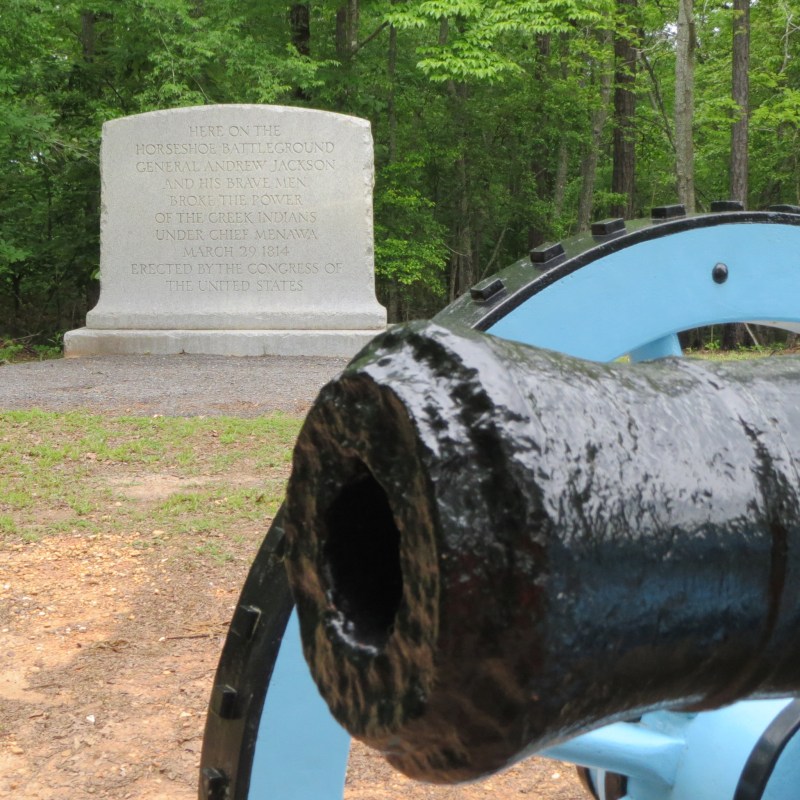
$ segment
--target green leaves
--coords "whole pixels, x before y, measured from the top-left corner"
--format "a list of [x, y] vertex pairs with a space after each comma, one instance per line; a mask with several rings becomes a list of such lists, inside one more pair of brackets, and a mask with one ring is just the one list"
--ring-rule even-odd
[[416, 66], [432, 81], [483, 81], [494, 83], [502, 80], [504, 76], [521, 72], [520, 60], [525, 58], [525, 50], [519, 48], [519, 38], [531, 37], [569, 32], [578, 26], [600, 23], [609, 4], [602, 2], [581, 3], [565, 0], [424, 0], [391, 7], [384, 18], [400, 29], [430, 30], [437, 38], [436, 42], [420, 46], [417, 51], [420, 58]]
[[[611, 192], [612, 154], [611, 76], [615, 65], [611, 31], [629, 30], [640, 45], [636, 75], [637, 110], [632, 133], [636, 145], [637, 211], [675, 200], [674, 101], [676, 4], [640, 2], [620, 15], [613, 0], [325, 0], [293, 5], [304, 13], [292, 23], [287, 4], [248, 0], [65, 0], [47, 5], [38, 0], [4, 0], [0, 25], [0, 318], [14, 335], [76, 327], [92, 301], [99, 260], [99, 140], [103, 121], [148, 110], [206, 103], [271, 103], [310, 106], [369, 118], [376, 145], [375, 246], [378, 287], [397, 315], [429, 315], [472, 280], [519, 257], [535, 242], [574, 232], [579, 208], [605, 217], [619, 197]], [[751, 4], [751, 207], [800, 200], [800, 0]], [[733, 12], [723, 0], [695, 4], [697, 51], [694, 132], [696, 184], [700, 206], [727, 194], [731, 124], [739, 112], [729, 98]]]
[[407, 180], [413, 172], [413, 166], [408, 164], [387, 168], [383, 174], [384, 184], [376, 194], [375, 257], [377, 278], [408, 286], [418, 284], [439, 297], [445, 292], [442, 280], [447, 252], [445, 241], [446, 229], [434, 218], [434, 204]]
[[516, 63], [500, 55], [487, 50], [479, 41], [474, 41], [464, 38], [445, 48], [421, 48], [420, 53], [422, 57], [417, 66], [433, 82], [442, 82], [453, 80], [459, 82], [466, 82], [472, 80], [492, 82], [500, 81], [506, 73], [514, 73], [520, 69]]

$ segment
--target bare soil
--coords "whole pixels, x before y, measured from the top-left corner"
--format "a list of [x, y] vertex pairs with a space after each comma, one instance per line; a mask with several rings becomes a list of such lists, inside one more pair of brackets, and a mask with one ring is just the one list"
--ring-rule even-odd
[[167, 553], [141, 553], [122, 535], [87, 539], [77, 536], [47, 539], [31, 544], [7, 545], [0, 554], [2, 625], [2, 649], [0, 665], [0, 707], [3, 713], [0, 735], [0, 796], [34, 798], [84, 797], [169, 799], [194, 797], [205, 707], [222, 635], [239, 587], [234, 576], [212, 569], [183, 568]]
[[[83, 479], [111, 492], [109, 505], [91, 534], [79, 528], [29, 541], [0, 535], [0, 797], [46, 800], [92, 797], [114, 800], [188, 800], [197, 797], [197, 775], [207, 704], [219, 655], [240, 588], [271, 519], [233, 521], [227, 530], [205, 533], [203, 550], [191, 539], [198, 534], [165, 535], [163, 530], [140, 526], [134, 530], [112, 524], [121, 507], [130, 518], [146, 519], [156, 504], [190, 486], [223, 480], [217, 474], [190, 478], [167, 472], [156, 462], [149, 471], [140, 465], [97, 463], [88, 458]], [[475, 785], [447, 788], [414, 783], [390, 769], [381, 758], [356, 743], [352, 750], [345, 797], [349, 800], [504, 800], [524, 797], [533, 800], [577, 800], [586, 798], [571, 766], [536, 758]], [[214, 391], [212, 413], [237, 413], [237, 402]], [[257, 485], [265, 476], [238, 471], [223, 479], [242, 485]], [[42, 522], [63, 524], [68, 511], [42, 508]], [[164, 407], [137, 401], [135, 413], [163, 414]], [[299, 412], [308, 403], [293, 390], [290, 398]], [[212, 541], [225, 544], [224, 557], [213, 558]], [[2, 367], [0, 379], [6, 380], [17, 367]], [[116, 403], [108, 408], [113, 413], [130, 411]], [[26, 397], [34, 393], [26, 370]], [[45, 372], [52, 382], [53, 366]]]
[[[88, 796], [118, 800], [182, 800], [196, 797], [197, 772], [208, 696], [228, 622], [257, 542], [249, 536], [240, 556], [226, 563], [188, 558], [182, 544], [141, 549], [142, 532], [126, 534], [57, 536], [30, 543], [5, 544], [0, 554], [0, 797], [22, 797], [37, 800]], [[472, 786], [451, 788], [430, 786], [406, 780], [366, 747], [353, 745], [345, 797], [350, 800], [469, 800], [529, 797], [533, 800], [578, 800], [585, 797], [571, 767], [537, 758]], [[142, 475], [125, 486], [129, 497], [145, 504], [182, 484]]]
[[[127, 535], [60, 536], [29, 543], [6, 544], [0, 551], [0, 795], [38, 800], [88, 796], [118, 800], [182, 800], [196, 797], [197, 774], [206, 709], [213, 676], [228, 623], [257, 542], [251, 536], [237, 559], [226, 563], [188, 558], [181, 544], [139, 550], [143, 533], [134, 531]], [[406, 780], [371, 751], [356, 743], [352, 751], [345, 796], [349, 800], [469, 800], [529, 797], [533, 800], [578, 800], [585, 797], [570, 766], [535, 758], [505, 773], [466, 787], [435, 787]], [[140, 503], [163, 497], [169, 484], [143, 475], [125, 488]]]

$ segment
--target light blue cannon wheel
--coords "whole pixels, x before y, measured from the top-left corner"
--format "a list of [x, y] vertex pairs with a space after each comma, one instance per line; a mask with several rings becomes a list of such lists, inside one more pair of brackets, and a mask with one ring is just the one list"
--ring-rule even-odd
[[[435, 317], [446, 325], [477, 328], [491, 334], [593, 360], [608, 361], [630, 352], [634, 361], [680, 354], [677, 332], [722, 322], [755, 321], [790, 327], [800, 324], [800, 216], [790, 212], [737, 212], [631, 223], [620, 229], [621, 221], [598, 223], [591, 234], [534, 250], [530, 257], [487, 279]], [[221, 657], [212, 694], [201, 761], [200, 797], [204, 800], [341, 800], [350, 741], [331, 717], [313, 685], [303, 658], [282, 561], [282, 529], [279, 513], [245, 583]], [[579, 750], [580, 738], [571, 742], [571, 758]], [[788, 796], [770, 796], [769, 800], [790, 800]], [[652, 795], [631, 800], [651, 800]]]

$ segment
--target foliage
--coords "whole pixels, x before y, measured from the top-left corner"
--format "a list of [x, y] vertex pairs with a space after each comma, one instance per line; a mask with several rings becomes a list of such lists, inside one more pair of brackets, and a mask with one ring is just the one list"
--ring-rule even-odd
[[[417, 67], [433, 82], [478, 80], [492, 83], [501, 82], [506, 74], [519, 75], [524, 71], [517, 59], [523, 56], [524, 50], [503, 46], [519, 37], [547, 36], [560, 33], [569, 33], [575, 25], [603, 23], [602, 6], [597, 3], [579, 3], [572, 0], [489, 0], [418, 0], [393, 6], [384, 18], [399, 28], [423, 31], [433, 28], [440, 39], [419, 45]], [[441, 34], [445, 26], [450, 33], [449, 20], [454, 22], [452, 33], [445, 38]]]
[[39, 361], [60, 358], [63, 344], [52, 342], [45, 344], [38, 344], [33, 342], [31, 337], [14, 340], [0, 338], [0, 365], [8, 363], [27, 361]]
[[[45, 342], [57, 331], [78, 326], [96, 300], [99, 253], [99, 144], [104, 121], [154, 109], [209, 103], [279, 103], [329, 109], [370, 119], [376, 144], [375, 247], [378, 291], [394, 317], [427, 315], [486, 274], [519, 257], [533, 245], [575, 232], [582, 193], [587, 187], [595, 216], [606, 216], [623, 199], [611, 191], [612, 166], [614, 31], [635, 37], [639, 55], [635, 75], [636, 213], [675, 200], [674, 98], [676, 5], [641, 0], [632, 13], [613, 0], [308, 0], [308, 31], [294, 28], [286, 4], [244, 0], [67, 0], [51, 6], [32, 0], [6, 0], [0, 20], [0, 161], [4, 190], [0, 200], [0, 334]], [[800, 202], [800, 0], [783, 0], [751, 6], [750, 206]], [[738, 113], [730, 97], [733, 10], [725, 0], [695, 4], [696, 57], [694, 126], [696, 191], [700, 209], [727, 195], [731, 125]], [[342, 40], [342, 19], [354, 28], [355, 42]]]

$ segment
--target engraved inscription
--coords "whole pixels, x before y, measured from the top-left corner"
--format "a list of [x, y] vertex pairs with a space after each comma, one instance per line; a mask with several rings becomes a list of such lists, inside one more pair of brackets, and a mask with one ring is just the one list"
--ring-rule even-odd
[[336, 141], [286, 135], [282, 124], [253, 124], [235, 121], [228, 124], [186, 124], [183, 131], [164, 141], [134, 141], [129, 144], [134, 173], [149, 183], [149, 191], [160, 198], [152, 209], [152, 231], [144, 238], [159, 244], [159, 258], [130, 258], [130, 274], [172, 293], [223, 293], [304, 292], [311, 286], [322, 288], [343, 273], [342, 261], [326, 261], [320, 258], [320, 247], [324, 242], [324, 226], [331, 211], [317, 207], [316, 181], [336, 171], [340, 162]]

